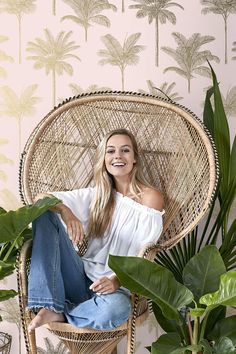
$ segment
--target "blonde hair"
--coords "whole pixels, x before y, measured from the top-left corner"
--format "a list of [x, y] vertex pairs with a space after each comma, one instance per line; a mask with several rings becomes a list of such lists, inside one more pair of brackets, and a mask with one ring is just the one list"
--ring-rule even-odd
[[105, 158], [107, 143], [110, 138], [115, 135], [125, 135], [129, 137], [131, 141], [134, 153], [134, 158], [136, 161], [130, 175], [130, 185], [129, 192], [138, 199], [140, 198], [141, 186], [150, 186], [143, 174], [142, 170], [142, 166], [139, 154], [137, 143], [132, 133], [125, 129], [116, 129], [106, 134], [98, 146], [95, 157], [94, 172], [95, 193], [91, 204], [88, 231], [88, 237], [102, 237], [107, 229], [109, 229], [111, 222], [115, 204], [115, 185], [113, 176], [108, 173], [105, 164]]

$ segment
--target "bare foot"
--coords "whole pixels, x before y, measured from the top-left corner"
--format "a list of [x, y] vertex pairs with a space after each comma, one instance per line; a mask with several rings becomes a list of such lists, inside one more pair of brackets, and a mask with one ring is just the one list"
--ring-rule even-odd
[[36, 329], [37, 328], [49, 322], [64, 322], [65, 320], [64, 315], [60, 313], [57, 313], [53, 311], [43, 308], [42, 308], [31, 322], [28, 327], [28, 332], [30, 333]]

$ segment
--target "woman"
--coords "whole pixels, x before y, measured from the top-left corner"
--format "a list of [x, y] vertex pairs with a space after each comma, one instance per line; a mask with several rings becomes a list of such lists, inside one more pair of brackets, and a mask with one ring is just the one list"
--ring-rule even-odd
[[[109, 254], [128, 256], [135, 256], [145, 244], [157, 241], [162, 230], [163, 198], [160, 192], [150, 186], [143, 176], [137, 144], [133, 135], [125, 129], [118, 129], [107, 134], [99, 144], [95, 158], [94, 175], [95, 187], [63, 192], [56, 192], [38, 195], [36, 199], [54, 195], [59, 198], [62, 202], [36, 220], [33, 225], [33, 247], [29, 280], [28, 305], [29, 309], [39, 311], [29, 326], [29, 332], [50, 321], [66, 321], [78, 327], [89, 327], [97, 329], [111, 329], [119, 326], [128, 319], [131, 309], [130, 295], [127, 289], [121, 287], [118, 279], [108, 266], [108, 260]], [[88, 240], [88, 249], [81, 259], [75, 251], [76, 245], [82, 243], [85, 236]]]

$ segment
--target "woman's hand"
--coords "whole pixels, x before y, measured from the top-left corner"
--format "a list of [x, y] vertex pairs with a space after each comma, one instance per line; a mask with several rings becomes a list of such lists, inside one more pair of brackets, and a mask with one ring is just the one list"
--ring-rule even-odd
[[73, 213], [68, 207], [63, 204], [60, 209], [60, 214], [62, 219], [66, 225], [67, 229], [67, 234], [68, 232], [69, 237], [73, 243], [75, 245], [79, 244], [80, 245], [82, 244], [84, 237], [84, 232], [83, 227], [80, 221]]
[[109, 278], [107, 277], [103, 277], [95, 281], [90, 287], [91, 290], [99, 294], [109, 294], [114, 292], [120, 287], [120, 283], [117, 277], [115, 275]]
[[[62, 219], [66, 225], [68, 234], [70, 239], [73, 243], [75, 245], [79, 244], [80, 246], [83, 242], [84, 236], [84, 232], [83, 227], [80, 221], [73, 213], [69, 207], [62, 203], [60, 203], [49, 209], [54, 212], [58, 213], [61, 215]], [[37, 200], [42, 199], [46, 197], [52, 198], [53, 196], [52, 194], [46, 193], [41, 193], [36, 196], [34, 201], [36, 202]]]

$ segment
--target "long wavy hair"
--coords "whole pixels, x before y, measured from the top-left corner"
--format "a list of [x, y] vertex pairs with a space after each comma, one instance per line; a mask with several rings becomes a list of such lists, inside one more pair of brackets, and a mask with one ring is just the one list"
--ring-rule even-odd
[[93, 177], [95, 185], [95, 190], [94, 197], [91, 204], [88, 231], [88, 237], [101, 237], [104, 235], [105, 231], [109, 229], [111, 222], [115, 204], [115, 183], [112, 175], [108, 173], [105, 164], [105, 158], [107, 143], [110, 138], [115, 135], [125, 135], [129, 137], [131, 141], [134, 153], [134, 158], [136, 161], [130, 174], [130, 184], [129, 191], [138, 201], [140, 198], [140, 194], [143, 186], [150, 186], [142, 172], [143, 171], [136, 140], [131, 132], [125, 129], [116, 129], [106, 134], [98, 146], [95, 157], [94, 171], [94, 175]]

